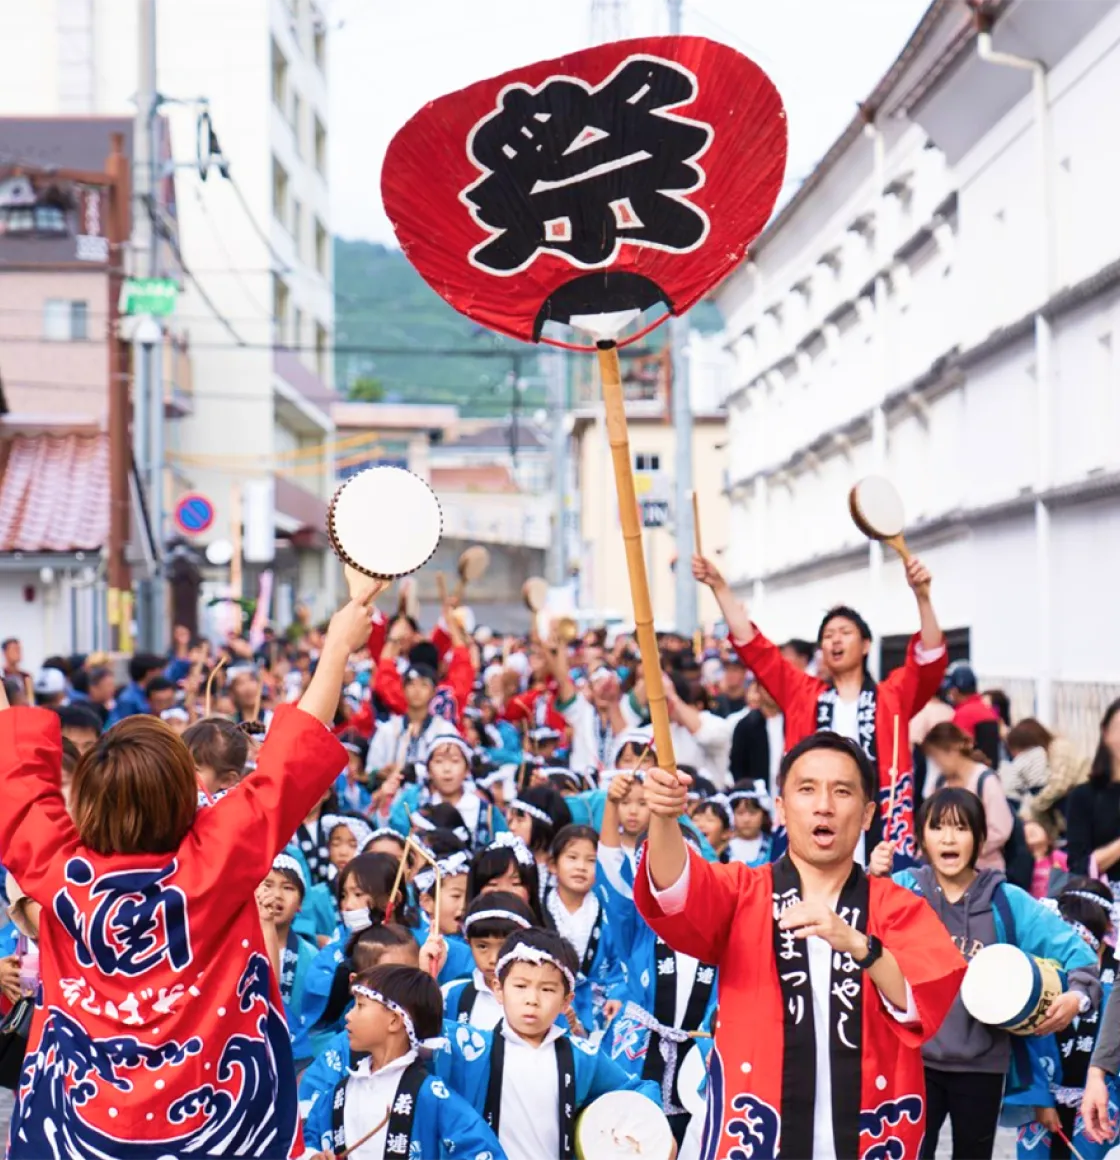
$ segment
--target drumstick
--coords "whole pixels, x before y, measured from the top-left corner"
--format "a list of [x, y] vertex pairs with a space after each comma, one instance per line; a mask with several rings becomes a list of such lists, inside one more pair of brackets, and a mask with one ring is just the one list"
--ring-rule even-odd
[[[441, 889], [440, 874], [437, 860], [425, 849], [410, 838], [406, 841], [412, 845], [419, 857], [423, 860], [432, 868], [434, 875], [434, 905], [432, 923], [431, 927], [436, 935], [442, 938], [442, 933], [440, 929], [440, 893]], [[439, 973], [438, 969], [431, 972], [434, 979]]]
[[893, 724], [893, 758], [890, 773], [890, 785], [888, 806], [886, 839], [890, 841], [890, 824], [893, 813], [898, 771], [899, 741], [899, 716], [895, 714]]
[[371, 1139], [386, 1126], [390, 1117], [391, 1109], [387, 1109], [385, 1114], [381, 1121], [370, 1131], [364, 1135], [358, 1140], [341, 1151], [335, 1154], [335, 1160], [342, 1160], [349, 1155], [354, 1152]]
[[697, 492], [694, 489], [691, 493], [694, 523], [694, 538], [695, 552], [697, 556], [703, 556], [698, 498]]
[[385, 924], [391, 923], [405, 867], [409, 854], [411, 840], [410, 836], [406, 834], [402, 852], [386, 909]]
[[1066, 1135], [1060, 1125], [1056, 1130], [1058, 1135], [1066, 1145], [1072, 1157], [1076, 1160], [1084, 1160], [1080, 1153], [1075, 1149], [1070, 1140]]
[[211, 714], [212, 686], [215, 677], [220, 668], [225, 664], [226, 659], [223, 655], [217, 661], [212, 669], [207, 681], [205, 695], [204, 716], [208, 718]]

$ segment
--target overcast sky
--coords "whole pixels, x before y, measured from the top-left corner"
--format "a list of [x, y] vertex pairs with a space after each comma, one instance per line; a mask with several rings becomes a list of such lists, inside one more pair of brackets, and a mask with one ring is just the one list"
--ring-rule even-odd
[[[556, 56], [603, 39], [667, 33], [668, 0], [329, 0], [325, 6], [332, 25], [330, 77], [331, 184], [334, 232], [340, 236], [396, 243], [380, 199], [380, 173], [385, 150], [395, 131], [428, 100], [525, 63]], [[790, 146], [786, 193], [808, 174], [897, 55], [920, 18], [929, 0], [683, 0], [683, 32], [722, 41], [745, 53], [768, 72], [782, 94], [789, 120]], [[593, 27], [592, 8], [600, 11]]]

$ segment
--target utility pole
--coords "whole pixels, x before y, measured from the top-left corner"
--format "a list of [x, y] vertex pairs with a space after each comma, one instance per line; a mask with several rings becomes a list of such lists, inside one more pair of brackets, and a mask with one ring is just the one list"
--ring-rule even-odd
[[[140, 635], [143, 646], [156, 653], [166, 649], [166, 601], [163, 572], [164, 530], [163, 523], [164, 420], [162, 390], [162, 329], [153, 317], [137, 319], [139, 378], [134, 395], [133, 435], [137, 473], [146, 492], [155, 548], [152, 576], [140, 585]], [[138, 44], [139, 78], [133, 152], [133, 183], [140, 209], [135, 221], [136, 253], [145, 254], [143, 273], [152, 278], [159, 274], [159, 232], [153, 219], [159, 207], [159, 179], [157, 59], [156, 0], [138, 0]]]
[[[674, 498], [677, 564], [676, 569], [675, 630], [690, 639], [697, 628], [697, 602], [696, 587], [689, 564], [694, 550], [694, 539], [692, 497], [693, 483], [693, 426], [686, 354], [686, 348], [690, 326], [687, 320], [674, 316], [669, 321], [669, 340], [671, 356], [671, 380], [672, 418], [675, 434], [675, 493]], [[670, 35], [679, 35], [681, 31], [682, 0], [667, 0], [668, 6]]]
[[[107, 345], [108, 349], [108, 430], [110, 449], [110, 521], [107, 565], [108, 581], [107, 614], [111, 651], [132, 652], [131, 626], [132, 608], [131, 574], [126, 552], [130, 536], [129, 466], [131, 457], [129, 439], [129, 349], [120, 336], [119, 301], [123, 283], [125, 250], [130, 236], [131, 202], [128, 164], [124, 155], [123, 134], [113, 133], [111, 139], [111, 150], [103, 173], [86, 184], [108, 186], [107, 236], [109, 244]], [[59, 172], [58, 177], [65, 180], [67, 175]]]

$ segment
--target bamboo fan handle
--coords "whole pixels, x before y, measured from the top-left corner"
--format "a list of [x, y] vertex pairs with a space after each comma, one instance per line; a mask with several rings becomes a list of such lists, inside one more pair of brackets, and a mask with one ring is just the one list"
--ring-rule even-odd
[[599, 342], [598, 358], [606, 416], [606, 424], [614, 469], [619, 511], [628, 569], [636, 629], [659, 765], [670, 772], [677, 771], [669, 719], [642, 544], [642, 533], [634, 482], [618, 351], [614, 342]]
[[205, 693], [204, 716], [209, 719], [211, 713], [212, 693], [213, 681], [218, 672], [226, 662], [226, 657], [221, 655], [213, 667], [207, 681]]
[[[903, 534], [899, 533], [898, 535], [884, 538], [882, 542], [888, 545], [897, 553], [904, 565], [908, 565], [913, 557]], [[918, 594], [924, 597], [929, 597], [929, 583], [924, 583], [918, 587]]]

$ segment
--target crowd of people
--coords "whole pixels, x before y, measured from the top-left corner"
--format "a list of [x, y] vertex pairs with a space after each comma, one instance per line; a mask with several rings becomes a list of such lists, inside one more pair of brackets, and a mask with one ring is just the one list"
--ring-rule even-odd
[[[647, 674], [633, 639], [594, 628], [576, 639], [496, 636], [447, 600], [429, 633], [406, 614], [378, 611], [379, 584], [344, 606], [326, 626], [213, 643], [176, 628], [172, 656], [134, 655], [123, 683], [108, 656], [55, 657], [26, 674], [17, 638], [4, 641], [0, 727], [0, 849], [6, 904], [0, 935], [0, 1082], [17, 1093], [8, 1146], [12, 1158], [218, 1156], [571, 1160], [582, 1110], [614, 1092], [650, 1101], [633, 1143], [664, 1116], [680, 1157], [932, 1157], [947, 1119], [955, 1158], [991, 1157], [998, 1123], [1017, 1126], [1020, 1156], [1103, 1157], [1120, 1134], [1120, 1000], [1109, 1000], [1115, 972], [1115, 883], [1120, 883], [1120, 701], [1108, 706], [1092, 760], [1034, 718], [1012, 719], [1009, 698], [948, 657], [920, 560], [907, 565], [917, 628], [903, 663], [878, 681], [871, 675], [872, 628], [856, 609], [835, 606], [806, 640], [768, 641], [709, 560], [695, 557], [692, 572], [717, 598], [727, 635], [659, 639], [673, 755], [659, 754], [650, 721]], [[1060, 964], [1064, 986], [1027, 1037], [978, 1021], [957, 994], [967, 963], [996, 943]]]

